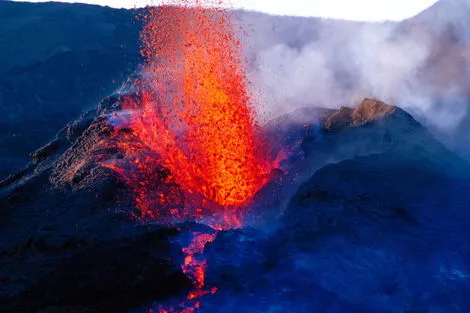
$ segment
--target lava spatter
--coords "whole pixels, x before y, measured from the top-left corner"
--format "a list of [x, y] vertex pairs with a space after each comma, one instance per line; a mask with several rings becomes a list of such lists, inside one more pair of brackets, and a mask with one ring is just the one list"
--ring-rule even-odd
[[[270, 171], [269, 165], [264, 159], [251, 108], [251, 101], [246, 87], [247, 83], [240, 54], [240, 43], [234, 31], [227, 11], [222, 9], [206, 9], [199, 7], [200, 1], [180, 3], [183, 7], [162, 7], [150, 9], [142, 35], [144, 44], [143, 55], [147, 58], [145, 78], [142, 82], [146, 95], [142, 116], [133, 126], [141, 140], [158, 153], [165, 156], [165, 164], [175, 176], [177, 182], [187, 190], [199, 193], [207, 199], [226, 207], [244, 205], [266, 181], [265, 175]], [[194, 3], [192, 8], [184, 7]]]
[[[113, 164], [108, 166], [121, 175], [135, 194], [136, 202], [142, 218], [165, 224], [173, 224], [188, 221], [203, 223], [218, 231], [242, 226], [245, 206], [266, 182], [272, 166], [265, 153], [256, 126], [241, 54], [240, 42], [227, 10], [221, 8], [221, 1], [194, 1], [177, 1], [178, 6], [148, 7], [143, 16], [144, 26], [141, 35], [143, 46], [142, 51], [145, 61], [138, 87], [138, 95], [125, 98], [122, 104], [123, 111], [131, 112], [123, 123], [127, 129], [126, 140], [120, 141], [119, 146], [128, 159], [126, 165]], [[157, 312], [195, 312], [200, 306], [199, 297], [216, 292], [216, 288], [206, 289], [205, 282], [206, 263], [202, 256], [205, 245], [215, 239], [216, 233], [211, 234], [194, 232], [190, 243], [183, 248], [184, 258], [182, 270], [193, 282], [196, 289], [188, 294], [186, 300], [175, 307], [166, 308], [160, 307]]]

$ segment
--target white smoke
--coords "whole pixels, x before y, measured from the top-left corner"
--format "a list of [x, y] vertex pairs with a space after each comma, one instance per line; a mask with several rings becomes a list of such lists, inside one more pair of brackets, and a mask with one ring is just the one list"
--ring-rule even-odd
[[235, 19], [249, 29], [245, 50], [248, 62], [249, 78], [255, 90], [262, 92], [257, 107], [264, 120], [273, 118], [303, 107], [326, 107], [353, 106], [366, 97], [372, 97], [402, 107], [431, 128], [448, 133], [453, 132], [467, 114], [467, 95], [470, 90], [470, 77], [467, 67], [470, 61], [470, 50], [462, 45], [470, 35], [467, 19], [462, 19], [462, 11], [455, 8], [453, 0], [443, 0], [439, 5], [415, 18], [402, 22], [368, 23], [308, 18], [267, 17], [257, 14], [238, 14]]

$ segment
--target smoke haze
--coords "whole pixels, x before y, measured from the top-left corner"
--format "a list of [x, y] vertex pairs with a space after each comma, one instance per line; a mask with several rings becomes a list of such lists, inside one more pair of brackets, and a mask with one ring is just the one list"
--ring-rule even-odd
[[353, 106], [366, 97], [372, 97], [402, 107], [437, 133], [449, 136], [460, 126], [466, 117], [468, 108], [470, 47], [469, 42], [470, 34], [467, 16], [470, 12], [470, 1], [443, 0], [414, 18], [402, 22], [370, 23], [344, 21], [327, 19], [275, 17], [254, 13], [247, 14], [236, 12], [235, 21], [244, 25], [248, 33], [245, 49], [249, 71], [248, 76], [256, 91], [262, 91], [257, 108], [264, 121], [304, 107], [319, 107], [336, 108], [340, 106]]

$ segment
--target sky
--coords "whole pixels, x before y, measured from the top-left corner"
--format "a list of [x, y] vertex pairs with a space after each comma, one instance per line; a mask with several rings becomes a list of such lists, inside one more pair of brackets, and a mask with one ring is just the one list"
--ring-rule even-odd
[[[326, 17], [353, 20], [371, 21], [394, 20], [402, 20], [415, 15], [436, 2], [438, 0], [289, 0], [285, 1], [273, 0], [230, 0], [223, 2], [228, 3], [233, 7], [264, 12], [272, 14], [285, 15]], [[151, 2], [147, 0], [94, 0], [66, 1], [56, 0], [62, 2], [77, 2], [104, 5], [119, 8], [128, 8], [145, 6]], [[176, 0], [164, 1], [154, 0], [153, 3], [158, 4], [172, 2], [179, 2]], [[46, 0], [33, 0], [29, 2], [49, 2]], [[196, 0], [189, 0], [189, 2], [196, 2]], [[215, 0], [205, 0], [209, 2]]]

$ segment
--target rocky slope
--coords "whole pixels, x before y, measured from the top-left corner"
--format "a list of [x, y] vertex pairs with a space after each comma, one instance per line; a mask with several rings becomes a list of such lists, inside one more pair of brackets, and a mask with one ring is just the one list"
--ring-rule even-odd
[[470, 186], [470, 167], [438, 154], [420, 151], [415, 154], [396, 150], [385, 153], [356, 158], [324, 167], [314, 174], [296, 193], [283, 216], [284, 224], [278, 238], [285, 250], [283, 254], [290, 256], [291, 260], [320, 286], [337, 295], [339, 299], [369, 307], [368, 311], [381, 310], [388, 312], [427, 312], [435, 310], [445, 312], [467, 311], [470, 307], [465, 295], [470, 288], [468, 254], [470, 247], [467, 242], [470, 219], [468, 212], [469, 197], [467, 191]]
[[[132, 218], [132, 196], [126, 192], [126, 188], [107, 170], [92, 162], [91, 156], [87, 155], [99, 141], [105, 139], [109, 132], [99, 126], [104, 126], [103, 117], [109, 105], [116, 104], [116, 98], [104, 100], [98, 108], [90, 111], [75, 122], [71, 123], [58, 134], [54, 140], [34, 153], [28, 166], [0, 183], [0, 201], [1, 227], [0, 252], [2, 265], [0, 272], [0, 312], [35, 312], [51, 306], [79, 306], [102, 312], [123, 312], [129, 308], [183, 291], [191, 286], [191, 281], [181, 273], [180, 265], [182, 261], [181, 246], [174, 241], [182, 230], [149, 225], [142, 225]], [[75, 159], [67, 161], [69, 150], [75, 151]], [[55, 178], [61, 170], [63, 176], [59, 183]]]
[[[453, 172], [459, 172], [460, 167], [465, 165], [466, 161], [457, 156], [441, 143], [424, 127], [409, 114], [399, 108], [387, 105], [382, 102], [366, 98], [359, 106], [354, 109], [344, 107], [336, 111], [327, 110], [319, 111], [310, 111], [310, 116], [318, 116], [309, 123], [296, 117], [292, 119], [293, 114], [280, 118], [272, 123], [268, 132], [268, 137], [274, 138], [273, 155], [283, 149], [290, 157], [280, 162], [282, 169], [286, 170], [288, 174], [279, 178], [279, 182], [289, 182], [270, 185], [264, 190], [260, 190], [260, 197], [266, 199], [258, 203], [257, 210], [265, 210], [269, 206], [274, 217], [283, 212], [301, 184], [305, 182], [319, 169], [330, 163], [335, 163], [358, 157], [397, 151], [402, 154], [418, 158], [422, 155], [435, 155], [436, 160]], [[274, 197], [267, 197], [263, 195], [272, 193], [271, 187], [276, 189]], [[305, 110], [299, 113], [305, 117], [309, 116]]]
[[[303, 166], [296, 173], [294, 165], [290, 170], [295, 172], [291, 182], [304, 176], [308, 177], [294, 192], [280, 218], [270, 222], [276, 226], [270, 233], [253, 230], [243, 230], [222, 234], [207, 248], [210, 280], [223, 287], [209, 302], [206, 312], [268, 311], [297, 312], [461, 312], [469, 310], [470, 304], [466, 298], [470, 285], [469, 246], [468, 242], [470, 217], [468, 213], [470, 178], [470, 165], [441, 144], [423, 127], [402, 110], [371, 100], [366, 100], [355, 110], [345, 108], [331, 113], [319, 124], [322, 141], [310, 141], [303, 164], [314, 162], [321, 168], [312, 173], [304, 174], [310, 167]], [[319, 166], [315, 154], [320, 154], [322, 159], [330, 155], [334, 161], [326, 166]]]
[[[204, 300], [206, 312], [239, 312], [235, 302], [245, 303], [247, 311], [259, 310], [264, 312], [274, 306], [297, 312], [332, 312], [339, 311], [397, 312], [401, 310], [440, 308], [450, 310], [449, 301], [461, 308], [468, 307], [464, 297], [467, 268], [466, 258], [469, 217], [466, 208], [469, 200], [466, 191], [470, 185], [470, 165], [441, 144], [421, 125], [401, 109], [367, 98], [356, 109], [314, 111], [311, 125], [299, 124], [296, 118], [280, 127], [274, 127], [267, 134], [275, 143], [273, 150], [287, 149], [289, 157], [282, 162], [283, 171], [258, 194], [251, 208], [262, 221], [250, 224], [255, 228], [223, 233], [205, 250], [209, 260], [208, 278], [211, 285], [220, 287], [220, 292]], [[194, 225], [175, 229], [137, 223], [132, 217], [136, 212], [131, 192], [111, 172], [101, 166], [103, 160], [119, 158], [119, 149], [104, 150], [100, 143], [113, 140], [108, 117], [119, 111], [122, 96], [104, 99], [98, 107], [67, 126], [47, 145], [34, 153], [29, 165], [0, 184], [1, 229], [0, 252], [2, 256], [0, 309], [12, 312], [37, 312], [44, 309], [74, 307], [80, 312], [92, 309], [101, 312], [125, 312], [172, 294], [180, 294], [192, 284], [179, 270], [182, 256], [176, 238]], [[305, 290], [316, 290], [316, 298], [310, 298]]]
[[1, 1], [0, 6], [0, 18], [2, 24], [0, 34], [0, 176], [5, 177], [12, 169], [24, 165], [28, 154], [44, 144], [65, 125], [96, 104], [99, 100], [113, 92], [139, 64], [138, 41], [139, 26], [131, 11], [114, 9], [88, 5], [55, 3], [19, 3]]

